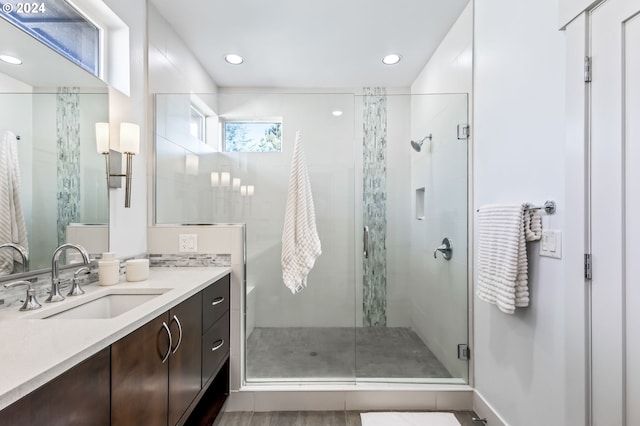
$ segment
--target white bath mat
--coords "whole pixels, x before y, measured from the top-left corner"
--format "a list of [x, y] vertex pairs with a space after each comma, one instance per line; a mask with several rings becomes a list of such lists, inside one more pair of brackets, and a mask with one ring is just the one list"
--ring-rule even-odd
[[361, 413], [362, 426], [461, 426], [454, 414], [450, 413], [432, 412], [425, 413], [403, 412], [376, 412], [374, 413]]

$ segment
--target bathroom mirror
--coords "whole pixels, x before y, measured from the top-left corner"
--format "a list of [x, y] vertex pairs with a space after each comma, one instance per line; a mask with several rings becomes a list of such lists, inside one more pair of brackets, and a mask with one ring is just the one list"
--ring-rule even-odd
[[[0, 53], [10, 54], [23, 61], [19, 66], [0, 62], [0, 144], [17, 136], [17, 168], [20, 178], [20, 203], [25, 226], [29, 252], [29, 272], [45, 272], [51, 265], [51, 255], [58, 245], [65, 242], [74, 242], [85, 246], [91, 254], [108, 251], [108, 193], [106, 182], [104, 157], [96, 152], [95, 122], [109, 122], [108, 92], [106, 84], [94, 76], [4, 20], [0, 18]], [[22, 273], [22, 265], [16, 262], [13, 269], [0, 271], [0, 281], [6, 280], [9, 275]], [[1, 203], [14, 202], [5, 195], [0, 198]], [[0, 254], [13, 255], [12, 250], [4, 248]], [[4, 178], [0, 175], [0, 189]]]

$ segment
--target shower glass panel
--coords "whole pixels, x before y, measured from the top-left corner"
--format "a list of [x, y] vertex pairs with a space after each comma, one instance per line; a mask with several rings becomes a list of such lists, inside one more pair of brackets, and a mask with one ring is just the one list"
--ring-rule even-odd
[[[467, 139], [458, 139], [457, 125], [467, 125], [467, 94], [425, 95], [389, 94], [384, 88], [368, 88], [357, 94], [316, 93], [312, 94], [234, 93], [195, 95], [156, 95], [156, 223], [246, 223], [246, 273], [243, 369], [245, 383], [310, 382], [355, 383], [361, 382], [468, 383], [468, 361], [458, 360], [458, 345], [468, 343], [467, 226]], [[283, 285], [281, 264], [282, 234], [295, 135], [301, 130], [322, 251], [308, 277], [307, 287], [295, 295]], [[225, 122], [277, 122], [282, 125], [258, 135], [235, 125], [231, 137], [255, 147], [269, 143], [268, 138], [281, 137], [282, 152], [224, 152], [221, 129]], [[189, 114], [192, 103], [206, 104], [206, 142], [190, 137]], [[433, 253], [447, 236], [454, 247], [450, 261]], [[420, 152], [413, 149], [410, 141], [423, 141]]]

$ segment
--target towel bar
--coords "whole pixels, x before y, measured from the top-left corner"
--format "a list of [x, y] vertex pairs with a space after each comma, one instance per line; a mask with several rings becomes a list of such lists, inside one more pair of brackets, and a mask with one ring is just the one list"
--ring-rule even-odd
[[[527, 210], [542, 210], [542, 209], [548, 214], [554, 214], [556, 211], [556, 205], [555, 201], [551, 200], [547, 200], [544, 204], [543, 206], [532, 206], [527, 208]], [[476, 209], [476, 212], [479, 212], [479, 209]]]

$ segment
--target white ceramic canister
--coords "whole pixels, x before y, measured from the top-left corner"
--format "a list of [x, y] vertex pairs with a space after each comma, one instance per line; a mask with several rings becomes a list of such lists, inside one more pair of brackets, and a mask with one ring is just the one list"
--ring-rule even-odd
[[126, 280], [130, 282], [143, 281], [148, 279], [149, 271], [149, 259], [132, 259], [125, 262], [125, 270]]
[[119, 271], [120, 267], [120, 261], [115, 257], [115, 253], [109, 252], [102, 254], [102, 259], [98, 261], [98, 265], [99, 285], [105, 286], [112, 285], [119, 283], [120, 277]]

